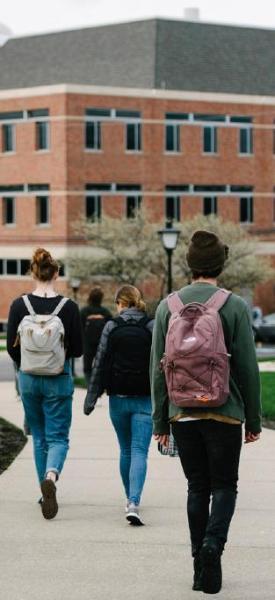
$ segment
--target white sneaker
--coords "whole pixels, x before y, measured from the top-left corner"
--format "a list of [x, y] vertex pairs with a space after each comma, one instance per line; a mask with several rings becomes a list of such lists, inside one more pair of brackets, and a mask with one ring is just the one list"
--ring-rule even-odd
[[139, 507], [137, 506], [133, 503], [129, 503], [128, 508], [126, 515], [126, 519], [128, 520], [131, 525], [139, 526], [144, 525], [139, 515]]

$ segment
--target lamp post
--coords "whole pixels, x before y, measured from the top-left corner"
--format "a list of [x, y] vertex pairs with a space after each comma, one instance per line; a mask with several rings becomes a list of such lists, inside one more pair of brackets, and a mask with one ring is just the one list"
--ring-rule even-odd
[[166, 227], [158, 231], [159, 236], [160, 235], [163, 246], [167, 254], [168, 266], [168, 274], [167, 289], [169, 295], [172, 290], [172, 255], [177, 245], [178, 239], [180, 234], [180, 230], [173, 228], [172, 223], [167, 223]]
[[70, 281], [71, 289], [72, 287], [73, 293], [74, 301], [77, 302], [77, 296], [81, 281], [77, 278], [72, 278]]
[[[70, 281], [70, 285], [73, 291], [73, 294], [74, 300], [77, 304], [77, 296], [81, 281], [77, 278], [71, 278]], [[72, 374], [74, 378], [75, 375], [75, 360], [73, 356], [71, 359]]]

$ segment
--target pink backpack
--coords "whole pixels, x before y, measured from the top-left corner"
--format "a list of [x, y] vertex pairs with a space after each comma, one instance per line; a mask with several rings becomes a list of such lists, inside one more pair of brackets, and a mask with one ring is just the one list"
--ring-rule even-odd
[[177, 406], [184, 407], [199, 407], [208, 408], [220, 406], [225, 403], [229, 393], [229, 375], [230, 371], [229, 358], [225, 344], [222, 323], [218, 312], [230, 296], [231, 292], [219, 288], [206, 303], [192, 302], [184, 305], [177, 293], [172, 293], [168, 298], [168, 306], [171, 313], [165, 344], [165, 353], [161, 361], [161, 366], [164, 371], [170, 401]]

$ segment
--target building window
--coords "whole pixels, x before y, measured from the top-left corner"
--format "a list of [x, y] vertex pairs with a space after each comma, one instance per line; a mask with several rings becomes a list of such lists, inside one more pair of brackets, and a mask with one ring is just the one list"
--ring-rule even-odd
[[49, 198], [46, 196], [37, 196], [36, 199], [36, 221], [37, 225], [42, 225], [49, 224]]
[[15, 223], [15, 198], [11, 197], [4, 197], [3, 200], [3, 224], [6, 225], [11, 225]]
[[166, 137], [165, 146], [166, 152], [181, 152], [180, 143], [180, 121], [188, 121], [189, 115], [186, 113], [166, 113], [165, 117], [166, 121]]
[[203, 149], [204, 153], [217, 153], [217, 127], [213, 126], [205, 126], [203, 129]]
[[[35, 146], [37, 151], [42, 150], [48, 150], [50, 145], [49, 138], [49, 121], [43, 119], [49, 115], [49, 109], [36, 109], [34, 110], [29, 110], [27, 114], [29, 119], [35, 120], [35, 136], [36, 134]], [[39, 118], [44, 118], [42, 119], [44, 120], [39, 120]]]
[[253, 197], [241, 197], [240, 200], [240, 222], [243, 223], [252, 223], [253, 221]]
[[42, 150], [48, 150], [49, 148], [49, 123], [45, 121], [38, 121], [35, 123], [36, 137], [36, 149], [37, 151]]
[[239, 135], [239, 154], [253, 154], [253, 130], [251, 125], [253, 121], [252, 117], [246, 116], [230, 116], [230, 122], [240, 124]]
[[15, 128], [14, 124], [3, 124], [2, 127], [2, 151], [5, 152], [14, 152], [15, 150]]
[[175, 221], [180, 221], [180, 196], [167, 196], [165, 200], [165, 211], [166, 221], [172, 222]]
[[9, 275], [10, 276], [21, 276], [29, 274], [30, 266], [30, 261], [26, 259], [0, 259], [0, 275], [3, 276]]
[[213, 196], [209, 197], [209, 196], [203, 198], [203, 214], [206, 216], [212, 214], [217, 214], [217, 197]]
[[244, 127], [240, 128], [239, 149], [239, 153], [242, 154], [253, 154], [253, 132], [252, 128], [250, 128]]
[[86, 119], [85, 140], [85, 145], [86, 149], [91, 150], [97, 151], [101, 149], [101, 122], [102, 118], [106, 118], [110, 117], [111, 112], [107, 109], [87, 109], [86, 112]]
[[136, 152], [141, 151], [141, 124], [140, 122], [141, 114], [139, 111], [119, 110], [115, 110], [115, 114], [116, 118], [123, 120], [125, 123], [126, 131], [126, 135], [125, 146], [127, 151]]
[[180, 126], [178, 125], [172, 125], [168, 124], [170, 125], [166, 125], [166, 143], [165, 148], [167, 152], [180, 152]]
[[86, 199], [86, 218], [94, 222], [100, 220], [101, 218], [101, 209], [102, 211], [101, 202], [101, 196], [97, 195], [93, 195], [91, 196], [87, 196]]
[[135, 196], [127, 196], [126, 199], [126, 215], [127, 219], [134, 219], [136, 216], [141, 206], [141, 200], [142, 202], [141, 196], [137, 195]]

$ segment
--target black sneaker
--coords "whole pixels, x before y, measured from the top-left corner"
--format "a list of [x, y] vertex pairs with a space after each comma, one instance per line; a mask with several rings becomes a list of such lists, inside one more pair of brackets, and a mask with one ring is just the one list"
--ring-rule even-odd
[[201, 566], [201, 582], [202, 586], [201, 588], [204, 593], [212, 594], [216, 594], [221, 590], [222, 584], [221, 552], [219, 547], [215, 543], [210, 541], [206, 541], [203, 545], [200, 552]]
[[54, 483], [51, 479], [44, 479], [41, 484], [41, 489], [43, 497], [42, 499], [41, 506], [42, 513], [45, 519], [51, 519], [55, 517], [58, 511], [58, 505], [56, 499], [56, 487]]
[[193, 565], [194, 569], [193, 584], [192, 589], [195, 591], [202, 591], [202, 575], [201, 571], [202, 571], [201, 563], [201, 559], [199, 555], [198, 555], [194, 557]]

